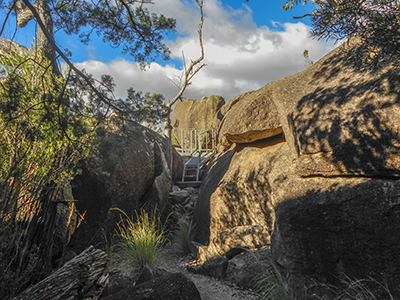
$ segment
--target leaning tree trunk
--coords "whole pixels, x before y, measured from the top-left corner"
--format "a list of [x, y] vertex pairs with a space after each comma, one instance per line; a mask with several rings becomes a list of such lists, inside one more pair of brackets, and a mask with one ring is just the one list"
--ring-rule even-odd
[[[57, 58], [55, 50], [53, 46], [54, 42], [53, 22], [51, 14], [51, 10], [46, 0], [36, 0], [32, 5], [37, 12], [39, 16], [41, 21], [44, 25], [49, 37], [51, 40], [48, 39], [43, 31], [39, 26], [38, 31], [38, 44], [39, 48], [43, 51], [44, 56], [51, 61], [53, 72], [56, 75], [61, 75], [57, 62], [56, 58]], [[35, 19], [35, 17], [31, 9], [26, 7], [26, 3], [22, 0], [17, 0], [13, 8], [17, 14], [17, 26], [21, 28], [25, 27], [30, 20]], [[1, 46], [6, 41], [2, 40]], [[21, 53], [20, 44], [18, 49]], [[10, 44], [6, 46], [11, 47]]]
[[108, 261], [108, 257], [106, 253], [100, 250], [96, 250], [91, 246], [80, 254], [68, 262], [62, 267], [43, 280], [24, 291], [11, 300], [72, 300], [91, 299], [95, 300], [100, 297], [104, 288], [107, 283], [107, 276], [104, 276]]

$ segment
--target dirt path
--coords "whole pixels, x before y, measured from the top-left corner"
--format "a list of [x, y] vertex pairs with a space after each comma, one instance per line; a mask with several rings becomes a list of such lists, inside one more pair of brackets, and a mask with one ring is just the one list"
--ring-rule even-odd
[[161, 251], [160, 256], [156, 263], [155, 267], [162, 268], [171, 272], [180, 272], [192, 280], [201, 294], [202, 300], [259, 300], [264, 299], [252, 291], [242, 289], [229, 282], [223, 281], [213, 278], [207, 276], [190, 273], [185, 269], [185, 265], [189, 263], [193, 258], [189, 255], [183, 256], [171, 246], [167, 246]]

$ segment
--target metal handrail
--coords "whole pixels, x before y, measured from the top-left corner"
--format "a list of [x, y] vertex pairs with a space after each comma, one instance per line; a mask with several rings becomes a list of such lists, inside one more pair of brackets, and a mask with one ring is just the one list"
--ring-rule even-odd
[[173, 128], [175, 134], [178, 130], [178, 136], [177, 137], [181, 147], [177, 149], [182, 155], [191, 155], [197, 150], [203, 153], [215, 152], [216, 144], [216, 134], [214, 128], [208, 129], [186, 128]]

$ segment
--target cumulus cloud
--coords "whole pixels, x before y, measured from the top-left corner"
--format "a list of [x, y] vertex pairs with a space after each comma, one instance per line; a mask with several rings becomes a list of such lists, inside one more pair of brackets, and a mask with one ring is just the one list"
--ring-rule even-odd
[[[310, 28], [301, 22], [293, 23], [283, 23], [271, 22], [270, 26], [257, 26], [252, 17], [252, 11], [246, 4], [240, 9], [233, 9], [218, 0], [205, 0], [204, 46], [206, 66], [197, 74], [184, 96], [190, 98], [197, 99], [214, 94], [221, 95], [227, 101], [241, 93], [259, 88], [271, 81], [291, 75], [303, 70], [305, 62], [302, 55], [304, 50], [308, 48], [311, 60], [316, 61], [332, 49], [333, 45], [325, 42], [314, 40], [309, 36]], [[179, 91], [171, 80], [174, 76], [178, 76], [182, 73], [176, 66], [153, 63], [147, 71], [141, 71], [138, 65], [123, 59], [107, 63], [91, 60], [76, 64], [80, 68], [84, 68], [96, 77], [106, 73], [113, 76], [117, 85], [117, 95], [123, 97], [127, 88], [132, 87], [136, 90], [161, 93], [169, 100]], [[172, 58], [180, 59], [183, 50], [187, 59], [197, 59], [200, 54], [197, 31], [199, 16], [198, 9], [193, 5], [194, 1], [178, 0], [165, 0], [156, 2], [155, 11], [177, 19], [177, 38], [166, 41], [172, 52]]]

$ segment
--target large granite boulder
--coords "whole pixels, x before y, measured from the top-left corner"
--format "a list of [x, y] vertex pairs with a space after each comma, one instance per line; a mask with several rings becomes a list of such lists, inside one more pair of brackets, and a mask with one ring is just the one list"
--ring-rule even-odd
[[286, 139], [290, 147], [298, 156], [296, 164], [299, 174], [303, 176], [313, 176], [317, 175], [330, 176], [350, 175], [371, 177], [376, 176], [400, 176], [400, 107], [400, 74], [396, 65], [397, 59], [390, 58], [382, 69], [378, 71], [362, 70], [356, 69], [349, 61], [343, 49], [357, 46], [357, 39], [349, 43], [345, 43], [331, 52], [311, 67], [300, 73], [277, 81], [270, 84], [273, 91], [272, 97], [278, 109]]
[[[209, 165], [207, 175], [201, 187], [194, 214], [197, 232], [195, 240], [206, 245], [198, 246], [201, 256], [207, 259], [225, 253], [232, 246], [255, 248], [271, 242], [275, 260], [292, 275], [300, 279], [308, 275], [326, 283], [336, 283], [341, 274], [352, 277], [373, 278], [388, 285], [398, 292], [395, 282], [399, 282], [400, 264], [396, 256], [399, 251], [399, 214], [400, 185], [398, 178], [400, 174], [400, 73], [389, 60], [380, 71], [372, 72], [355, 68], [349, 64], [342, 48], [356, 46], [356, 41], [343, 45], [303, 72], [271, 83], [254, 93], [244, 104], [259, 101], [276, 112], [280, 122], [270, 126], [267, 139], [252, 141], [263, 137], [262, 133], [246, 139], [247, 133], [238, 131], [237, 138], [232, 139], [230, 132], [222, 138], [227, 123], [236, 123], [241, 110], [251, 110], [245, 105], [232, 114], [241, 102], [241, 97], [221, 107], [214, 124], [219, 130], [220, 152]], [[281, 125], [285, 136], [276, 135]], [[272, 242], [269, 234], [274, 231]], [[251, 95], [243, 94], [243, 99]]]
[[296, 277], [311, 276], [324, 283], [335, 284], [340, 283], [340, 279], [352, 278], [365, 279], [373, 278], [379, 282], [387, 284], [390, 290], [400, 296], [399, 282], [400, 278], [400, 216], [400, 182], [386, 179], [371, 179], [352, 187], [343, 187], [323, 192], [310, 190], [306, 195], [283, 202], [276, 207], [276, 219], [272, 241], [272, 251], [274, 260]]
[[[229, 151], [216, 157], [209, 167], [208, 173], [200, 188], [198, 200], [196, 204], [193, 219], [196, 225], [196, 241], [202, 244], [208, 244], [206, 255], [202, 254], [208, 258], [223, 254], [233, 246], [238, 245], [252, 249], [270, 244], [270, 232], [274, 229], [275, 215], [275, 207], [282, 202], [304, 196], [311, 190], [326, 191], [344, 186], [354, 186], [368, 179], [362, 178], [303, 178], [297, 174], [293, 164], [296, 156], [289, 148], [282, 135], [244, 145], [240, 145]], [[200, 251], [205, 252], [204, 245]]]
[[282, 133], [282, 128], [277, 109], [272, 97], [272, 91], [269, 85], [258, 90], [241, 94], [225, 104], [219, 111], [214, 120], [213, 126], [217, 129], [218, 139], [218, 151], [225, 151], [230, 148], [232, 144], [236, 144], [247, 143], [277, 135]]
[[120, 220], [120, 213], [116, 210], [109, 210], [113, 208], [118, 208], [124, 211], [130, 216], [135, 214], [135, 210], [144, 207], [148, 212], [156, 208], [161, 215], [169, 213], [169, 203], [168, 196], [172, 186], [172, 180], [168, 162], [170, 159], [164, 138], [155, 132], [134, 122], [128, 122], [122, 123], [117, 120], [113, 120], [107, 135], [100, 142], [98, 153], [81, 163], [82, 174], [76, 177], [73, 182], [73, 190], [78, 210], [84, 215], [84, 219], [80, 227], [73, 236], [71, 247], [78, 252], [90, 243], [104, 242], [104, 234], [115, 234], [115, 224]]
[[204, 97], [200, 100], [186, 99], [178, 102], [174, 108], [173, 117], [172, 121], [173, 127], [182, 128], [192, 128], [207, 129], [211, 128], [213, 123], [214, 117], [219, 110], [225, 103], [224, 99], [220, 96], [212, 95], [208, 97]]
[[[188, 128], [207, 129], [211, 129], [213, 125], [214, 118], [218, 111], [225, 103], [224, 99], [220, 96], [212, 95], [208, 97], [203, 97], [201, 100], [185, 99], [177, 103], [174, 108], [172, 120], [172, 126], [175, 128], [188, 129]], [[173, 132], [179, 144], [182, 146], [182, 141], [181, 130], [175, 129]]]

